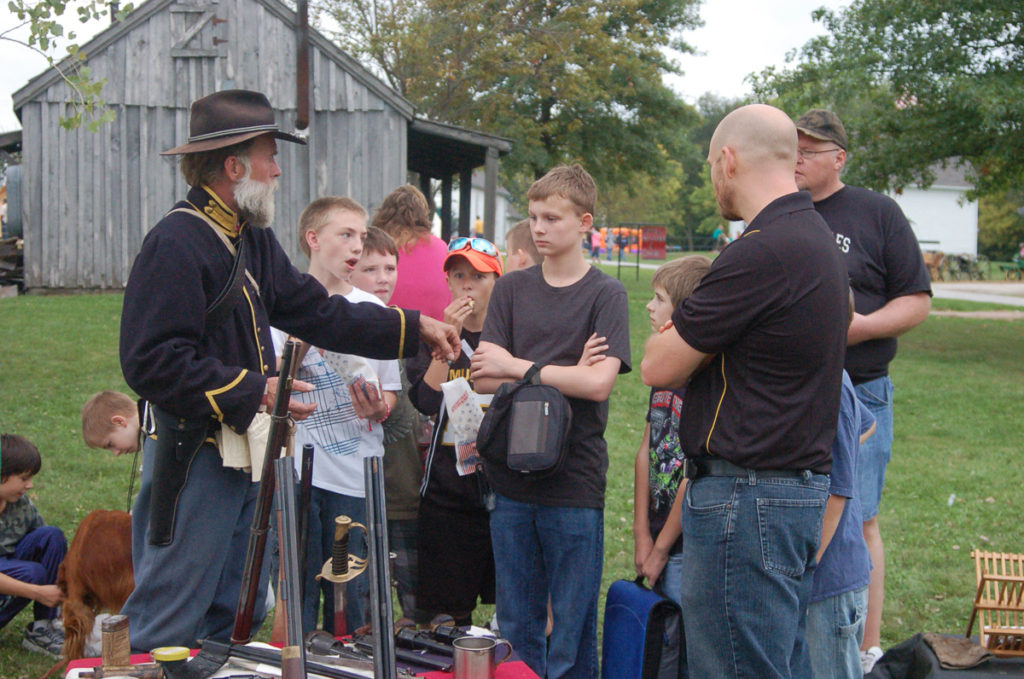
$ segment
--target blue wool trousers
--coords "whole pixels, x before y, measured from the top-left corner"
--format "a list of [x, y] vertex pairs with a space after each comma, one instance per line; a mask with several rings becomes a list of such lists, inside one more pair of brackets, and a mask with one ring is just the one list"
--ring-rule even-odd
[[[205, 637], [228, 642], [232, 632], [258, 487], [250, 481], [250, 473], [223, 467], [220, 455], [212, 444], [204, 444], [196, 455], [177, 504], [173, 541], [164, 547], [149, 544], [148, 537], [155, 441], [147, 438], [143, 450], [143, 468], [140, 489], [132, 511], [132, 554], [136, 586], [121, 612], [129, 617], [132, 649], [143, 653], [160, 646], [194, 646]], [[256, 631], [265, 616], [269, 558], [264, 558], [252, 629]]]

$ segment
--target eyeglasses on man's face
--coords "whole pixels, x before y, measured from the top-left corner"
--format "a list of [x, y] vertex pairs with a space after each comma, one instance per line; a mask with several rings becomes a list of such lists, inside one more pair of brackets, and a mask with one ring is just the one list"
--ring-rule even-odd
[[843, 150], [839, 146], [821, 150], [812, 150], [799, 148], [797, 149], [799, 157], [805, 160], [810, 160], [820, 154]]

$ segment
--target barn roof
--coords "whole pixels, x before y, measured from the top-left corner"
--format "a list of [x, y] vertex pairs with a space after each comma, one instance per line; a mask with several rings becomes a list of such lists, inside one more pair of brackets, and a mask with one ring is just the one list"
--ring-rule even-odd
[[952, 158], [948, 164], [937, 163], [931, 168], [935, 175], [934, 180], [930, 186], [937, 187], [967, 189], [973, 188], [973, 184], [967, 179], [965, 169], [960, 163], [958, 158]]
[[434, 177], [450, 176], [466, 168], [474, 168], [485, 164], [487, 148], [495, 148], [501, 156], [512, 151], [513, 141], [507, 138], [475, 131], [460, 127], [416, 117], [409, 125], [408, 150], [408, 170]]
[[0, 134], [0, 151], [11, 153], [22, 151], [22, 130], [17, 130]]
[[[411, 103], [337, 46], [321, 33], [311, 27], [309, 32], [310, 44], [321, 51], [332, 61], [409, 120], [413, 118], [414, 108]], [[111, 45], [124, 37], [155, 14], [179, 4], [177, 0], [147, 0], [126, 16], [124, 20], [112, 25], [98, 34], [80, 49], [90, 58], [101, 53]], [[20, 117], [22, 106], [62, 80], [57, 68], [48, 68], [12, 95], [15, 113]], [[261, 4], [294, 31], [297, 26], [297, 14], [278, 0], [252, 0]], [[76, 62], [70, 57], [59, 63], [60, 70], [75, 67]]]

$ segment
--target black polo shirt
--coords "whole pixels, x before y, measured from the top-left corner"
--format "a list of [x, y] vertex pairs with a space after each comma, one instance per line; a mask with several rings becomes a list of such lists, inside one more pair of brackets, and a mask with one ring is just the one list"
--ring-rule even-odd
[[673, 314], [673, 322], [681, 337], [695, 349], [714, 356], [709, 366], [695, 374], [688, 385], [680, 434], [684, 449], [690, 457], [718, 456], [740, 466], [755, 469], [810, 469], [823, 474], [831, 469], [831, 446], [836, 430], [848, 318], [848, 288], [846, 268], [834, 244], [834, 237], [804, 191], [782, 196], [765, 207], [748, 226], [741, 237], [723, 249], [695, 291]]

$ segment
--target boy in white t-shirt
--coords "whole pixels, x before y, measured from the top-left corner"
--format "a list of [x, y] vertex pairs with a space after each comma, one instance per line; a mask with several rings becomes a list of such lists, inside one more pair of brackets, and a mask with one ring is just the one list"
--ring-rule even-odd
[[[323, 629], [333, 634], [350, 633], [366, 623], [368, 580], [364, 573], [348, 583], [346, 590], [345, 630], [334, 621], [333, 585], [313, 579], [331, 555], [335, 517], [343, 514], [360, 523], [365, 523], [364, 457], [383, 454], [383, 422], [387, 419], [402, 387], [396, 360], [378, 360], [324, 351], [303, 344], [304, 352], [296, 378], [314, 384], [311, 392], [294, 394], [296, 399], [317, 404], [313, 414], [298, 423], [295, 438], [296, 452], [307, 442], [315, 446], [306, 556], [306, 580], [303, 607], [303, 633], [315, 630], [323, 591]], [[345, 197], [324, 197], [311, 202], [301, 214], [298, 233], [300, 245], [310, 259], [309, 272], [332, 294], [344, 295], [350, 302], [382, 304], [375, 295], [353, 287], [347, 280], [358, 263], [367, 232], [365, 208]], [[349, 552], [365, 558], [364, 542], [358, 534], [349, 544]], [[279, 356], [286, 335], [274, 330], [275, 350]]]

